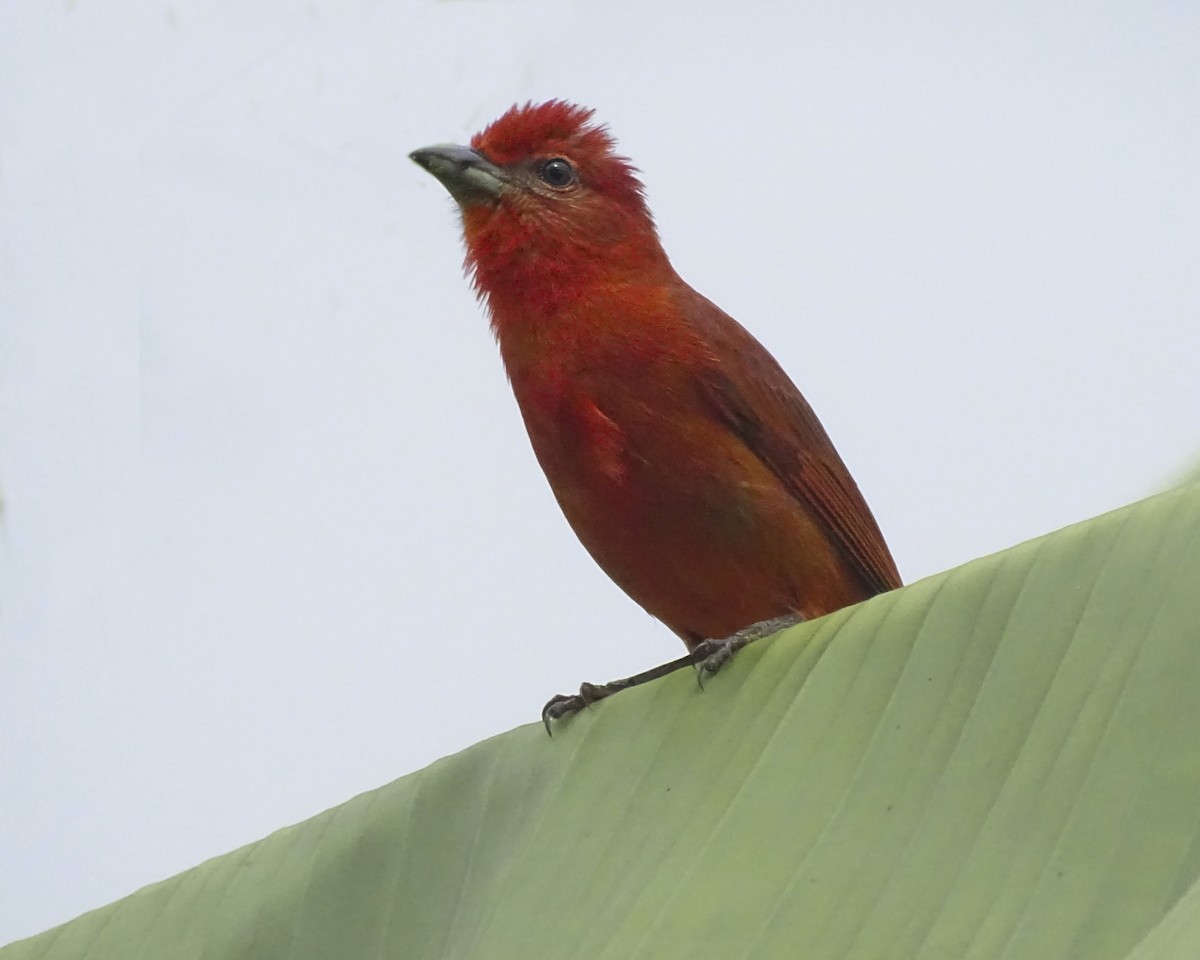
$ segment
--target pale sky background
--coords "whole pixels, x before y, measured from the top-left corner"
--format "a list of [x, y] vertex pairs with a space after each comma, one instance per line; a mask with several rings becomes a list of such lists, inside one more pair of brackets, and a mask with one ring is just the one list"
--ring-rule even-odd
[[677, 640], [612, 586], [572, 537], [534, 461], [482, 314], [462, 277], [457, 220], [441, 186], [405, 158], [415, 146], [463, 140], [513, 102], [559, 96], [595, 106], [642, 171], [666, 246], [682, 275], [753, 330], [808, 394], [871, 503], [909, 581], [1161, 490], [1200, 454], [1200, 5], [1193, 2], [960, 4], [910, 3], [331, 2], [150, 2], [128, 5], [7, 0], [0, 7], [0, 601], [0, 943], [39, 931], [536, 717], [548, 695], [638, 670], [682, 653]]

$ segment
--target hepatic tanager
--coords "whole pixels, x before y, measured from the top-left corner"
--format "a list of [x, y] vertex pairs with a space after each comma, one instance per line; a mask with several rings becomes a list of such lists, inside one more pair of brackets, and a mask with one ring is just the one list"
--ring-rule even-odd
[[[440, 145], [414, 151], [411, 158], [443, 183], [461, 210], [468, 273], [487, 308], [502, 359], [538, 460], [572, 529], [597, 563], [630, 597], [680, 637], [692, 655], [638, 677], [552, 699], [542, 715], [546, 721], [689, 660], [710, 673], [763, 627], [819, 616], [901, 585], [897, 568], [866, 502], [808, 403], [771, 354], [744, 327], [678, 277], [661, 245], [636, 171], [587, 109], [561, 101], [515, 106], [471, 139], [470, 146]], [[697, 191], [707, 205], [720, 201], [719, 189]]]

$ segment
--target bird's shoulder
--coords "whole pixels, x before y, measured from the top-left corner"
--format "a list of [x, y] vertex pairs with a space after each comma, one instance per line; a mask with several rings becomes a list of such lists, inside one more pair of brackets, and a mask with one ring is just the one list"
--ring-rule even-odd
[[680, 308], [687, 314], [696, 333], [708, 347], [709, 361], [694, 380], [713, 417], [723, 423], [774, 473], [797, 501], [818, 516], [832, 539], [856, 568], [865, 585], [874, 592], [884, 592], [901, 585], [899, 573], [876, 522], [859, 489], [810, 405], [774, 357], [740, 323], [688, 286], [679, 292]]

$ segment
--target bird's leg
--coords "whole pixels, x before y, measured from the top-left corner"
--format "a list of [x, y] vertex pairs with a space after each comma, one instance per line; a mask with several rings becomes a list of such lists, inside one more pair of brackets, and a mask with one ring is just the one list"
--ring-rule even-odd
[[742, 647], [801, 622], [804, 618], [797, 614], [787, 614], [755, 623], [722, 640], [705, 640], [696, 645], [688, 655], [631, 676], [600, 685], [584, 682], [576, 694], [554, 696], [544, 705], [541, 716], [548, 734], [552, 735], [551, 722], [574, 714], [596, 702], [622, 691], [663, 677], [686, 666], [696, 667], [698, 683], [703, 687], [703, 678], [714, 676]]
[[713, 676], [732, 658], [735, 653], [756, 640], [769, 636], [802, 622], [803, 617], [795, 613], [791, 613], [754, 623], [723, 639], [705, 639], [691, 650], [691, 661], [696, 669], [698, 683], [702, 688], [705, 678]]
[[574, 714], [596, 702], [619, 692], [665, 676], [677, 670], [694, 664], [694, 657], [690, 654], [626, 678], [618, 679], [602, 685], [597, 685], [585, 682], [581, 685], [578, 693], [571, 695], [556, 695], [547, 702], [542, 711], [542, 719], [548, 734], [552, 735], [551, 722]]

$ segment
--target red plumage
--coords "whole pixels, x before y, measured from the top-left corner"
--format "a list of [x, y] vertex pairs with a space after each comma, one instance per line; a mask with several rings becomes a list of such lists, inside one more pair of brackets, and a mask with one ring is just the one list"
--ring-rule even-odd
[[900, 585], [895, 564], [867, 505], [812, 410], [778, 363], [743, 327], [679, 278], [663, 252], [635, 170], [587, 109], [558, 100], [514, 107], [473, 138], [468, 148], [429, 148], [412, 155], [444, 183], [461, 204], [468, 270], [489, 311], [505, 367], [539, 461], [571, 526], [597, 562], [631, 597], [693, 647], [702, 639], [721, 638], [755, 622], [789, 613], [811, 618]]

